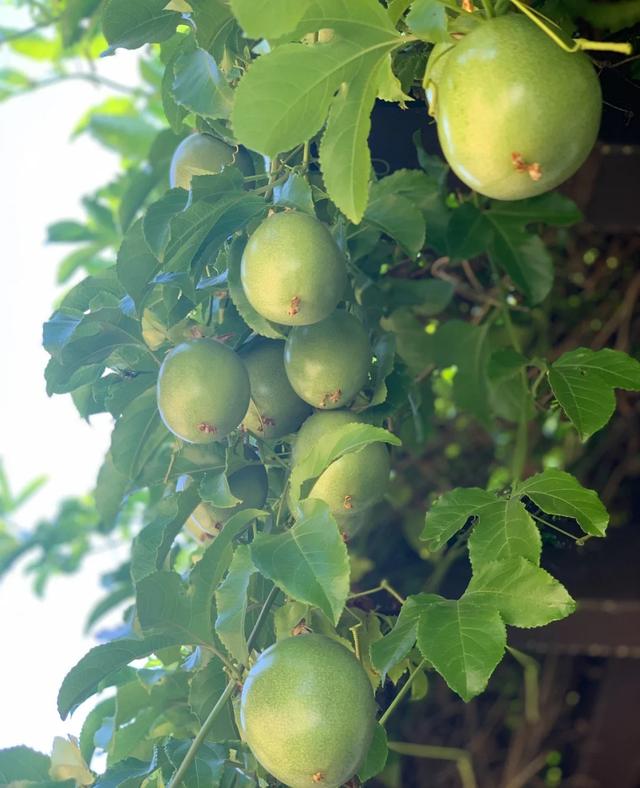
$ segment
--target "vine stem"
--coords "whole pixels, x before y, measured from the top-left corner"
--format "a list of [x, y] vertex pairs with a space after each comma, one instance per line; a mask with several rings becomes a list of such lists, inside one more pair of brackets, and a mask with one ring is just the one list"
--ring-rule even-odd
[[569, 53], [574, 53], [583, 50], [606, 51], [629, 55], [633, 54], [633, 46], [628, 42], [598, 42], [582, 38], [573, 39], [570, 45], [547, 24], [546, 18], [531, 8], [521, 0], [511, 0], [511, 2], [563, 50]]
[[482, 0], [482, 4], [487, 18], [491, 18], [495, 17], [495, 11], [492, 0]]
[[364, 591], [349, 595], [350, 600], [367, 596], [381, 591], [385, 591], [388, 593], [402, 605], [406, 601], [404, 597], [391, 586], [386, 579], [383, 579], [378, 586]]
[[524, 702], [525, 718], [527, 722], [532, 723], [538, 722], [540, 718], [539, 707], [539, 666], [535, 659], [524, 653], [512, 647], [507, 646], [507, 650], [522, 667], [524, 672]]
[[470, 755], [466, 750], [448, 747], [399, 742], [388, 742], [388, 749], [402, 755], [440, 760], [447, 760], [455, 762], [458, 770], [463, 788], [477, 788], [477, 784]]
[[[237, 687], [237, 680], [233, 677], [227, 684], [190, 746], [174, 777], [169, 784], [167, 788], [176, 788], [181, 784], [199, 749], [204, 742], [212, 725]], [[247, 648], [251, 649], [267, 617], [271, 607], [279, 591], [278, 587], [274, 585], [267, 596], [253, 628], [247, 640]]]
[[413, 682], [419, 672], [426, 665], [426, 660], [423, 659], [412, 672], [404, 685], [395, 697], [389, 706], [380, 718], [378, 723], [382, 726], [384, 726], [388, 719], [410, 689]]

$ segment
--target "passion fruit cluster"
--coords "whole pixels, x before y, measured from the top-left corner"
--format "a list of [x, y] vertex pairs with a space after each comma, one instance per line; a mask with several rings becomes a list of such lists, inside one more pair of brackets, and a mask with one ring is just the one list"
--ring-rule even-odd
[[442, 150], [453, 171], [468, 186], [484, 195], [501, 200], [519, 200], [549, 191], [573, 175], [587, 157], [597, 139], [602, 107], [601, 88], [591, 60], [581, 51], [566, 51], [523, 14], [509, 13], [481, 23], [457, 42], [436, 45], [431, 53], [424, 84], [431, 114], [435, 117]]
[[[275, 213], [260, 224], [247, 242], [241, 264], [241, 281], [247, 297], [258, 314], [289, 328], [286, 341], [254, 337], [237, 350], [213, 338], [192, 338], [174, 347], [165, 357], [159, 373], [157, 388], [158, 411], [166, 427], [185, 443], [202, 445], [222, 440], [238, 428], [252, 437], [269, 442], [287, 441], [292, 447], [292, 466], [302, 462], [321, 438], [348, 424], [362, 419], [348, 408], [368, 380], [372, 354], [366, 330], [356, 316], [338, 306], [344, 297], [347, 278], [344, 257], [325, 225], [312, 216], [296, 212]], [[326, 502], [345, 536], [351, 537], [364, 521], [367, 511], [383, 497], [389, 480], [390, 465], [387, 447], [381, 444], [371, 444], [332, 462], [314, 482], [309, 496]], [[229, 476], [230, 490], [242, 503], [230, 508], [216, 508], [207, 503], [199, 504], [185, 526], [200, 541], [210, 540], [239, 508], [258, 508], [265, 504], [268, 483], [263, 466], [253, 463]], [[191, 162], [191, 172], [202, 171], [202, 158]], [[175, 154], [183, 161], [183, 142]], [[182, 489], [189, 482], [186, 477], [179, 482]], [[205, 135], [193, 135], [188, 141]], [[171, 168], [180, 171], [179, 163]]]

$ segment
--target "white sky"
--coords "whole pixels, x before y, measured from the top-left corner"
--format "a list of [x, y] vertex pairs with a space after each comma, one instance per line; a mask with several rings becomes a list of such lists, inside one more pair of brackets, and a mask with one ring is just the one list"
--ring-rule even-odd
[[[79, 198], [108, 180], [116, 172], [117, 160], [86, 136], [70, 143], [70, 132], [86, 108], [105, 99], [111, 93], [79, 81], [70, 81], [0, 104], [0, 231], [2, 239], [0, 273], [0, 453], [15, 491], [43, 472], [50, 478], [46, 486], [16, 517], [21, 528], [29, 528], [40, 518], [52, 515], [61, 499], [90, 491], [108, 442], [110, 422], [102, 416], [90, 426], [80, 419], [69, 396], [46, 397], [43, 372], [47, 357], [41, 346], [41, 324], [49, 315], [58, 290], [55, 282], [56, 266], [67, 247], [44, 244], [46, 225], [61, 218], [83, 218]], [[32, 594], [30, 581], [16, 568], [0, 585], [0, 699], [0, 748], [23, 743], [48, 753], [54, 735], [77, 734], [91, 700], [64, 724], [57, 715], [55, 700], [64, 673], [96, 642], [81, 635], [87, 612], [103, 593], [98, 587], [99, 575], [114, 565], [113, 556], [103, 552], [88, 560], [80, 574], [53, 579], [42, 602]], [[100, 72], [129, 85], [137, 80], [135, 54], [121, 53], [100, 63]], [[0, 8], [0, 26], [19, 26], [20, 15], [9, 8]], [[0, 48], [0, 68], [8, 66], [8, 53]]]

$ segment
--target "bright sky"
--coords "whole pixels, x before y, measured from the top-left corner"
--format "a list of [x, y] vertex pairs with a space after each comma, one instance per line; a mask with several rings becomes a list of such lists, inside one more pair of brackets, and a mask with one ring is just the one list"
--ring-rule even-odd
[[[2, 229], [2, 282], [0, 286], [0, 453], [15, 491], [43, 472], [50, 479], [44, 489], [17, 516], [19, 527], [26, 528], [55, 512], [59, 500], [90, 491], [108, 442], [109, 418], [95, 419], [90, 427], [80, 419], [69, 396], [46, 397], [43, 372], [47, 357], [41, 346], [41, 324], [48, 316], [58, 291], [55, 281], [56, 264], [67, 249], [58, 245], [44, 246], [46, 224], [62, 218], [83, 218], [79, 198], [108, 180], [116, 172], [116, 158], [85, 136], [71, 143], [68, 138], [76, 122], [88, 107], [105, 99], [110, 93], [79, 81], [70, 81], [0, 104], [0, 170], [4, 184], [0, 192], [0, 225]], [[95, 601], [103, 595], [98, 584], [100, 573], [114, 566], [114, 556], [102, 553], [91, 557], [77, 576], [55, 578], [49, 585], [45, 601], [36, 599], [19, 565], [0, 585], [0, 694], [3, 718], [0, 722], [0, 748], [23, 743], [49, 753], [54, 735], [78, 734], [90, 702], [64, 724], [57, 715], [55, 699], [64, 674], [96, 642], [82, 635], [85, 617]], [[129, 85], [137, 79], [135, 55], [124, 53], [100, 63], [100, 72]], [[0, 8], [0, 27], [19, 26], [24, 19], [12, 9]], [[8, 53], [0, 49], [0, 68], [9, 66]]]

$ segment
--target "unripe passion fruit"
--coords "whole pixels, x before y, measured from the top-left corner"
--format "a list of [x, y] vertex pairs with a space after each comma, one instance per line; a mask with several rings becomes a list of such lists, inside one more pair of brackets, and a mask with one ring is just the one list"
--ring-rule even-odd
[[[251, 508], [260, 509], [265, 503], [268, 490], [268, 480], [266, 471], [263, 465], [257, 464], [244, 467], [229, 476], [228, 482], [232, 494], [241, 501], [233, 507], [227, 508], [216, 507], [206, 503], [202, 503], [197, 506], [185, 524], [188, 531], [199, 541], [205, 541], [216, 535], [231, 516], [242, 510]], [[190, 482], [189, 475], [182, 475], [178, 480], [176, 487], [177, 491], [185, 489]]]
[[337, 788], [351, 778], [363, 761], [371, 741], [375, 724], [375, 704], [369, 679], [357, 659], [342, 645], [322, 635], [306, 634], [279, 641], [264, 652], [250, 671], [244, 683], [240, 706], [240, 724], [243, 737], [260, 763], [279, 780], [292, 788]]
[[344, 257], [326, 227], [315, 218], [301, 212], [286, 212], [272, 215], [263, 222], [249, 239], [241, 262], [241, 280], [247, 298], [256, 311], [267, 319], [283, 325], [305, 325], [318, 322], [331, 313], [343, 296], [346, 282], [346, 273]]
[[180, 344], [166, 355], [160, 370], [157, 387], [158, 408], [163, 422], [174, 435], [189, 443], [208, 443], [223, 438], [240, 424], [249, 404], [249, 380], [245, 367], [237, 354], [231, 349], [217, 341], [209, 339], [198, 339]]
[[[372, 443], [355, 452], [346, 454], [331, 463], [315, 482], [308, 496], [325, 501], [334, 515], [342, 519], [355, 517], [384, 497], [389, 481], [390, 465], [389, 452], [383, 443]], [[294, 465], [302, 460], [324, 436], [349, 423], [362, 422], [362, 419], [351, 411], [336, 411], [316, 413], [306, 420], [299, 431], [293, 447], [293, 461]]]
[[524, 15], [508, 14], [480, 24], [443, 57], [443, 66], [434, 77], [435, 107], [439, 138], [445, 157], [458, 177], [476, 191], [496, 199], [517, 200], [546, 192], [570, 177], [584, 161], [595, 143], [599, 127], [602, 102], [600, 85], [591, 62], [583, 52], [565, 52]]
[[189, 191], [191, 184], [191, 177], [198, 175], [207, 175], [220, 173], [224, 167], [233, 164], [236, 158], [236, 150], [224, 142], [208, 134], [194, 133], [183, 140], [176, 149], [171, 160], [169, 178], [171, 188], [179, 187]]
[[291, 330], [285, 345], [285, 365], [286, 373], [293, 388], [300, 397], [313, 406], [324, 409], [334, 409], [348, 405], [366, 382], [371, 361], [371, 351], [366, 331], [360, 322], [352, 315], [343, 311], [337, 311], [326, 319], [311, 326], [298, 327]]
[[242, 423], [242, 427], [258, 437], [269, 439], [276, 439], [295, 431], [310, 412], [310, 406], [298, 397], [291, 386], [286, 375], [284, 365], [284, 342], [262, 339], [253, 343], [240, 354], [249, 375], [251, 394], [251, 402]]

